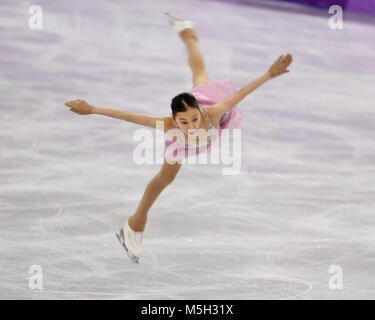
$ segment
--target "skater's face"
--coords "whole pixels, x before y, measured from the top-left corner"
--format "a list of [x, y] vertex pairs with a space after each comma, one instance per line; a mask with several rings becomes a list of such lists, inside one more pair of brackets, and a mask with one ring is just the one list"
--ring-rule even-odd
[[196, 134], [195, 130], [199, 129], [201, 124], [201, 113], [199, 109], [189, 107], [186, 111], [182, 112], [178, 112], [176, 115], [176, 121], [178, 126], [182, 131], [188, 135], [190, 134], [192, 135]]

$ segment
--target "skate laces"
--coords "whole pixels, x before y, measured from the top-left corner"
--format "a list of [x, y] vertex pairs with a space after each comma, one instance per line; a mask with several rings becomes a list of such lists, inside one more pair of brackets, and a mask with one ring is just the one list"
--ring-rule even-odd
[[130, 244], [138, 249], [142, 248], [141, 247], [142, 237], [142, 232], [140, 231], [136, 231], [132, 230], [130, 226], [128, 224], [126, 229], [127, 233], [127, 236], [131, 242], [132, 243]]

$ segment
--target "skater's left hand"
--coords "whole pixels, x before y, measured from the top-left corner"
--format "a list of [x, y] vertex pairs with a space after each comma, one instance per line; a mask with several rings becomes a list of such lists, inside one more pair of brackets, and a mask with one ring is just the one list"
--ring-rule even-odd
[[267, 73], [269, 74], [271, 78], [273, 78], [280, 75], [285, 73], [290, 72], [287, 68], [291, 63], [293, 59], [291, 54], [287, 54], [286, 56], [282, 55], [277, 59], [269, 69]]

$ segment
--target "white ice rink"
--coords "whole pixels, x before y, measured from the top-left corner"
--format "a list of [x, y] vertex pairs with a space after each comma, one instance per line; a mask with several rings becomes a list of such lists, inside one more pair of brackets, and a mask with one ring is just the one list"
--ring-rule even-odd
[[[19, 1], [1, 0], [0, 9], [0, 299], [375, 299], [375, 58], [375, 21], [360, 22], [358, 17], [344, 20], [344, 30], [331, 30], [328, 26], [329, 13], [308, 8], [302, 14], [256, 6], [212, 1], [98, 1]], [[147, 184], [159, 172], [160, 164], [136, 165], [131, 155], [138, 142], [131, 140], [138, 125], [98, 115], [81, 116], [71, 112], [63, 103], [69, 100], [84, 99], [93, 105], [163, 116], [170, 115], [170, 101], [176, 94], [192, 89], [191, 75], [184, 46], [163, 15], [166, 10], [197, 23], [200, 47], [210, 76], [214, 81], [230, 78], [238, 88], [263, 74], [279, 55], [291, 52], [294, 58], [290, 73], [267, 82], [238, 105], [242, 112], [242, 165], [240, 175], [222, 176], [222, 165], [184, 165], [175, 181], [163, 191], [151, 209], [143, 240], [144, 253], [138, 265], [132, 264], [115, 237], [115, 232], [135, 210]], [[40, 5], [43, 9], [44, 30], [31, 30], [28, 25], [30, 5]], [[38, 264], [43, 270], [43, 291], [29, 289], [29, 267]], [[342, 290], [330, 289], [330, 266], [342, 267]]]

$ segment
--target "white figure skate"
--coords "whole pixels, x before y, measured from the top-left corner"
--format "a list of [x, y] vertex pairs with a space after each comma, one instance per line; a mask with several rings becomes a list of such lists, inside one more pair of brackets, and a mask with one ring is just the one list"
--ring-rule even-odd
[[174, 28], [179, 34], [184, 30], [190, 28], [195, 30], [195, 23], [189, 20], [183, 20], [183, 19], [172, 16], [170, 13], [166, 12], [165, 13], [168, 17], [168, 21]]
[[129, 225], [127, 221], [124, 226], [116, 235], [118, 239], [124, 248], [125, 248], [128, 255], [134, 263], [139, 263], [139, 259], [142, 253], [141, 245], [142, 243], [142, 236], [143, 232], [137, 231], [132, 230]]

